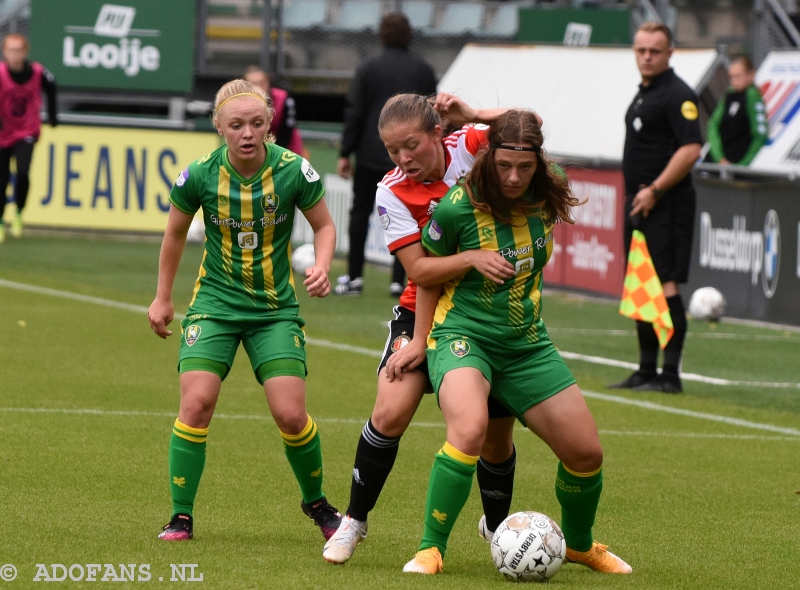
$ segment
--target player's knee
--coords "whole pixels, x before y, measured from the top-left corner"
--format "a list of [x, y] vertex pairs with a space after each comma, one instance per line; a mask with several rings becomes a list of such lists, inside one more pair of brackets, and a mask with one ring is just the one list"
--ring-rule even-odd
[[501, 463], [509, 459], [513, 452], [513, 442], [511, 438], [507, 437], [500, 439], [490, 437], [487, 435], [480, 453], [481, 457], [487, 462], [495, 464]]
[[603, 451], [599, 441], [595, 444], [587, 445], [573, 451], [571, 456], [562, 461], [571, 470], [578, 473], [589, 473], [600, 469], [603, 463]]
[[304, 409], [302, 410], [281, 411], [280, 413], [273, 413], [273, 417], [280, 431], [285, 434], [292, 435], [300, 434], [307, 426], [309, 422], [309, 418]]

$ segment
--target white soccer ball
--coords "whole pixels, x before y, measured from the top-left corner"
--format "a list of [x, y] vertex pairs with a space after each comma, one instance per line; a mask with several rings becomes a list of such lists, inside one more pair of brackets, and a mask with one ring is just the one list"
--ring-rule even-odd
[[726, 305], [725, 299], [722, 293], [718, 290], [712, 287], [703, 287], [695, 291], [690, 300], [688, 312], [692, 318], [700, 320], [716, 321], [724, 314]]
[[541, 513], [528, 511], [511, 514], [496, 529], [491, 544], [492, 557], [499, 572], [511, 581], [524, 582], [543, 582], [553, 577], [561, 567], [566, 555], [566, 544], [560, 527], [549, 517]]
[[295, 249], [292, 254], [292, 266], [295, 272], [305, 275], [305, 270], [315, 264], [315, 256], [314, 245], [310, 243], [306, 243]]
[[205, 228], [203, 219], [199, 217], [195, 217], [192, 221], [187, 234], [187, 242], [192, 243], [203, 243], [205, 238]]

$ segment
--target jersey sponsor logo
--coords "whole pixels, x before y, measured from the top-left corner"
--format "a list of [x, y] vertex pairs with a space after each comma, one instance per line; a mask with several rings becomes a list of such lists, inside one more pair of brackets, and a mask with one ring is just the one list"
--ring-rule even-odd
[[390, 223], [390, 218], [388, 212], [386, 208], [378, 205], [378, 209], [380, 224], [384, 230], [388, 230]]
[[306, 159], [302, 159], [301, 170], [304, 176], [309, 183], [321, 180], [320, 179], [320, 176]]
[[698, 119], [698, 110], [696, 105], [691, 101], [684, 101], [681, 106], [681, 113], [685, 119], [692, 121]]
[[188, 166], [186, 169], [181, 172], [176, 180], [175, 184], [179, 187], [182, 187], [188, 179], [190, 174]]
[[264, 211], [267, 215], [273, 215], [278, 208], [280, 203], [280, 197], [276, 194], [263, 194], [261, 200], [261, 206]]
[[241, 249], [248, 250], [255, 250], [258, 246], [258, 234], [255, 232], [242, 232], [238, 234], [238, 244]]
[[458, 188], [454, 190], [451, 194], [450, 199], [452, 203], [456, 203], [461, 200], [464, 194], [464, 192], [463, 188], [459, 187]]
[[467, 355], [470, 350], [470, 346], [468, 342], [464, 340], [454, 340], [450, 345], [450, 349], [453, 354], [458, 357], [461, 358]]
[[201, 332], [201, 326], [194, 324], [188, 326], [185, 332], [185, 340], [188, 346], [192, 346], [200, 338]]
[[[244, 221], [237, 221], [232, 218], [221, 219], [211, 213], [210, 218], [211, 222], [216, 225], [234, 229], [247, 228], [254, 228], [257, 222], [256, 220]], [[266, 225], [264, 222], [262, 225]]]
[[531, 256], [520, 260], [517, 260], [515, 264], [515, 273], [518, 275], [522, 273], [529, 273], [533, 270], [534, 266], [534, 260]]
[[554, 234], [550, 231], [547, 235], [537, 238], [535, 243], [538, 251], [539, 250], [546, 247], [546, 245], [554, 239]]
[[443, 234], [442, 230], [435, 220], [432, 220], [428, 229], [428, 233], [431, 240], [436, 241], [440, 241]]
[[532, 252], [532, 245], [527, 245], [517, 249], [505, 248], [498, 251], [499, 254], [505, 258], [517, 258], [525, 254], [528, 254]]
[[402, 334], [394, 339], [391, 344], [390, 349], [393, 353], [397, 352], [403, 347], [407, 345], [411, 341], [407, 334], [404, 331]]

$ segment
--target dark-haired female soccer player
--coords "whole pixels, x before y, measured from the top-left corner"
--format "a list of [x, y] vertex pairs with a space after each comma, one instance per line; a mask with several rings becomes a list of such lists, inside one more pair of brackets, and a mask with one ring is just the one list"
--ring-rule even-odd
[[[561, 169], [550, 164], [543, 154], [541, 129], [534, 112], [513, 109], [497, 117], [488, 133], [488, 146], [480, 152], [471, 171], [443, 197], [422, 233], [422, 245], [438, 257], [439, 264], [446, 265], [455, 253], [473, 251], [498, 252], [514, 269], [514, 276], [498, 285], [472, 269], [446, 282], [438, 301], [427, 288], [419, 290], [416, 331], [430, 324], [434, 300], [436, 307], [427, 347], [429, 373], [448, 428], [444, 446], [436, 455], [430, 479], [425, 512], [423, 539], [416, 557], [404, 566], [406, 572], [429, 574], [439, 573], [451, 530], [468, 497], [488, 424], [487, 398], [498, 401], [549, 446], [559, 460], [554, 490], [562, 508], [562, 526], [567, 546], [567, 559], [601, 572], [631, 573], [631, 567], [594, 540], [592, 531], [602, 486], [602, 451], [595, 423], [572, 374], [549, 339], [540, 316], [542, 269], [552, 253], [552, 228], [557, 221], [573, 222], [570, 209], [578, 204]], [[413, 355], [411, 350], [391, 357], [386, 370], [396, 374]]]
[[240, 341], [244, 346], [284, 443], [284, 451], [300, 487], [303, 511], [320, 527], [326, 539], [337, 529], [342, 515], [327, 501], [322, 489], [323, 475], [319, 432], [305, 408], [306, 359], [303, 320], [299, 315], [292, 269], [290, 242], [296, 208], [300, 210], [313, 228], [316, 263], [305, 271], [304, 285], [311, 297], [324, 297], [331, 291], [328, 276], [335, 245], [335, 227], [323, 198], [324, 190], [319, 176], [306, 159], [274, 144], [268, 131], [273, 112], [262, 89], [242, 79], [226, 83], [216, 94], [213, 122], [226, 144], [189, 165], [179, 176], [170, 194], [171, 207], [160, 256], [157, 294], [148, 312], [152, 330], [163, 339], [172, 333], [167, 327], [173, 318], [172, 288], [193, 215], [202, 207], [205, 224], [205, 252], [187, 315], [181, 324], [180, 371], [180, 407], [170, 443], [169, 460], [172, 517], [158, 537], [167, 541], [192, 539], [194, 501], [204, 467], [208, 430], [222, 383], [231, 368]]

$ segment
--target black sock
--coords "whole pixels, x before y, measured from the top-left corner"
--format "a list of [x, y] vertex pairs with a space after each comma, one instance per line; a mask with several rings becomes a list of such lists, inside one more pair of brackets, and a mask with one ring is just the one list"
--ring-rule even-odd
[[369, 513], [374, 507], [394, 464], [398, 452], [400, 437], [392, 438], [387, 437], [378, 432], [373, 425], [370, 419], [362, 430], [357, 449], [351, 484], [351, 496], [347, 514], [358, 521], [366, 521]]
[[658, 358], [659, 344], [658, 337], [655, 332], [651, 323], [636, 320], [636, 324], [640, 353], [640, 363], [639, 372], [647, 376], [655, 376]]
[[663, 373], [673, 376], [677, 376], [679, 374], [684, 342], [687, 331], [687, 325], [685, 308], [680, 293], [666, 299], [669, 309], [674, 329], [674, 333], [667, 344], [664, 350], [664, 356]]
[[487, 527], [491, 532], [495, 531], [498, 525], [508, 516], [512, 500], [516, 458], [516, 452], [515, 447], [509, 459], [498, 464], [493, 464], [486, 461], [481, 457], [477, 465], [477, 479]]

